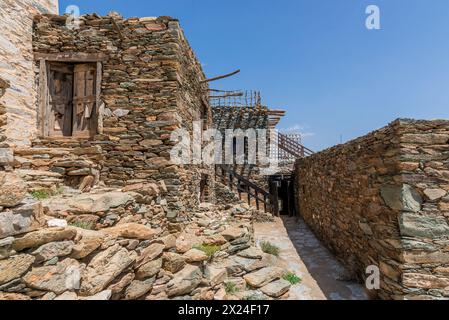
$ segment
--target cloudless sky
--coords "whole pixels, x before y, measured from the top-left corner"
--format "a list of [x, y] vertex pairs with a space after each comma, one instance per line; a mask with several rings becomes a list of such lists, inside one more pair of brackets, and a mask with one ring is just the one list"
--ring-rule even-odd
[[[262, 91], [264, 105], [287, 110], [287, 115], [280, 124], [280, 128], [299, 128], [305, 135], [304, 144], [317, 151], [364, 134], [381, 127], [399, 117], [424, 119], [449, 118], [449, 0], [211, 0], [60, 0], [60, 10], [62, 14], [68, 5], [79, 5], [82, 14], [94, 12], [104, 15], [112, 10], [120, 12], [124, 17], [168, 15], [179, 19], [189, 41], [203, 64], [206, 74], [210, 77], [227, 73], [239, 68], [243, 71], [239, 75], [211, 84], [216, 89], [253, 89]], [[381, 15], [381, 30], [367, 30], [365, 8], [371, 4], [379, 6]]]

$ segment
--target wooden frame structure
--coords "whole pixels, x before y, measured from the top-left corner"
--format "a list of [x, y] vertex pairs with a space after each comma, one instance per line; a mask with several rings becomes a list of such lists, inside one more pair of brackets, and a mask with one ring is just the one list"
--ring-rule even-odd
[[81, 138], [88, 138], [94, 133], [101, 133], [101, 111], [102, 107], [101, 98], [101, 88], [103, 63], [107, 60], [107, 56], [103, 54], [69, 52], [71, 53], [61, 53], [49, 54], [35, 53], [35, 60], [39, 62], [39, 79], [38, 102], [38, 121], [39, 133], [41, 137], [51, 137], [51, 132], [48, 120], [52, 111], [51, 110], [48, 81], [49, 77], [49, 67], [51, 62], [63, 63], [82, 64], [89, 63], [95, 65], [94, 94], [91, 103], [95, 102], [95, 112], [92, 114], [93, 120], [96, 125], [95, 132], [91, 132], [88, 136], [82, 135], [77, 135], [76, 132], [70, 137]]

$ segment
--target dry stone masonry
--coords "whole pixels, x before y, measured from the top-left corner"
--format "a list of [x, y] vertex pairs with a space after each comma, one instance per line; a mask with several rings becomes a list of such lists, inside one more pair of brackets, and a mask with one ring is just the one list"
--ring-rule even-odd
[[301, 215], [320, 237], [352, 271], [352, 276], [365, 280], [367, 276], [366, 269], [369, 265], [379, 266], [381, 274], [381, 287], [377, 294], [383, 299], [437, 299], [449, 297], [449, 258], [447, 250], [449, 243], [449, 121], [428, 121], [398, 120], [384, 128], [345, 144], [334, 147], [296, 162], [298, 208]]
[[57, 195], [41, 201], [30, 199], [26, 192], [26, 187], [13, 199], [0, 197], [1, 204], [10, 206], [0, 213], [0, 300], [25, 300], [30, 299], [53, 300], [154, 300], [168, 299], [203, 300], [278, 299], [287, 297], [291, 284], [281, 279], [288, 268], [287, 262], [256, 247], [254, 241], [253, 220], [257, 218], [258, 212], [237, 199], [223, 198], [218, 205], [204, 203], [190, 211], [189, 219], [183, 222], [171, 222], [167, 219], [166, 192], [162, 185], [149, 185], [138, 188], [110, 189], [97, 189], [87, 194], [69, 188]]
[[7, 123], [0, 125], [5, 131], [9, 143], [13, 145], [30, 145], [32, 139], [37, 136], [37, 112], [35, 107], [37, 96], [37, 88], [35, 84], [34, 68], [33, 67], [34, 61], [32, 43], [33, 17], [37, 14], [51, 13], [56, 14], [58, 11], [58, 0], [2, 0], [0, 8], [0, 28], [2, 31], [0, 35], [0, 78], [9, 82], [10, 87], [2, 98], [0, 98], [0, 103], [6, 105], [5, 116]]
[[[225, 186], [213, 180], [215, 173], [211, 167], [174, 164], [170, 161], [170, 152], [176, 142], [170, 138], [176, 129], [183, 129], [192, 136], [193, 121], [200, 120], [205, 128], [212, 126], [212, 114], [208, 99], [208, 87], [204, 74], [177, 21], [169, 17], [124, 19], [114, 12], [104, 17], [92, 14], [81, 17], [79, 29], [67, 28], [67, 16], [47, 15], [45, 10], [37, 10], [28, 32], [22, 35], [28, 48], [27, 73], [20, 80], [33, 88], [29, 95], [30, 123], [21, 118], [18, 126], [27, 136], [16, 136], [8, 131], [11, 100], [2, 100], [0, 107], [1, 146], [0, 199], [0, 300], [130, 300], [189, 299], [202, 300], [245, 299], [286, 299], [291, 284], [281, 279], [288, 268], [286, 262], [255, 247], [253, 221], [266, 218], [265, 214], [247, 205]], [[2, 78], [0, 82], [0, 96], [17, 85], [16, 79]], [[9, 3], [0, 12], [10, 18], [14, 5]], [[35, 8], [39, 1], [17, 1]], [[7, 140], [22, 142], [3, 144]]]
[[[170, 151], [176, 143], [170, 140], [173, 131], [182, 127], [192, 133], [192, 123], [205, 117], [207, 122], [211, 123], [211, 114], [207, 99], [208, 89], [202, 69], [184, 36], [177, 20], [168, 17], [152, 18], [132, 18], [125, 20], [115, 13], [103, 18], [94, 14], [81, 17], [79, 29], [73, 30], [66, 28], [66, 18], [53, 15], [43, 15], [35, 17], [34, 40], [34, 51], [37, 58], [50, 54], [93, 54], [104, 57], [102, 64], [101, 97], [102, 105], [98, 110], [99, 116], [98, 133], [90, 139], [61, 139], [44, 137], [33, 142], [33, 147], [37, 148], [31, 164], [23, 161], [26, 166], [57, 173], [67, 180], [74, 180], [83, 187], [100, 180], [107, 185], [123, 186], [164, 180], [169, 192], [167, 199], [170, 209], [170, 215], [174, 218], [187, 208], [198, 204], [198, 196], [192, 197], [192, 193], [200, 194], [201, 173], [213, 177], [213, 168], [191, 167], [171, 164]], [[53, 156], [41, 148], [70, 152], [72, 158]], [[20, 150], [15, 153], [21, 157], [24, 151]], [[67, 160], [75, 162], [72, 167]], [[82, 180], [89, 176], [87, 183]], [[39, 72], [39, 62], [35, 70]]]

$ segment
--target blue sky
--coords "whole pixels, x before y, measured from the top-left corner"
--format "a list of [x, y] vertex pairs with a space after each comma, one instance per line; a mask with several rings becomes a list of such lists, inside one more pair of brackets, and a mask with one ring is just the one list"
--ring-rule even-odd
[[[426, 119], [449, 118], [449, 0], [439, 0], [229, 0], [60, 0], [60, 11], [64, 12], [67, 5], [78, 5], [82, 13], [96, 12], [103, 15], [114, 9], [126, 17], [168, 15], [179, 19], [208, 76], [220, 75], [239, 68], [243, 71], [237, 76], [213, 83], [212, 87], [219, 89], [253, 89], [262, 91], [264, 103], [274, 108], [287, 109], [287, 115], [280, 124], [280, 128], [299, 128], [305, 133], [304, 144], [317, 151], [364, 134], [381, 127], [399, 117]], [[378, 5], [381, 15], [381, 30], [369, 30], [365, 28], [365, 8], [371, 4]]]

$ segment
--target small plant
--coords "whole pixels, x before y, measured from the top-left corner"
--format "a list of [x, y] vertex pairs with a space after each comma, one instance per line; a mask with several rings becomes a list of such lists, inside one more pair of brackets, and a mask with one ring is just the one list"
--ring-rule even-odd
[[232, 295], [238, 292], [239, 291], [236, 284], [233, 282], [225, 282], [225, 290], [227, 294], [231, 294]]
[[76, 221], [71, 223], [70, 222], [70, 227], [71, 226], [87, 230], [93, 230], [94, 227], [92, 222], [80, 221]]
[[31, 196], [35, 199], [41, 201], [39, 200], [44, 200], [50, 198], [51, 196], [49, 192], [45, 190], [38, 190], [30, 192]]
[[194, 246], [194, 250], [195, 249], [202, 251], [207, 255], [209, 259], [212, 259], [216, 252], [220, 251], [221, 247], [219, 246], [213, 245], [209, 245], [201, 244], [203, 245], [198, 245]]
[[251, 294], [243, 298], [242, 300], [255, 301], [265, 300], [264, 299], [264, 297], [259, 294], [255, 293]]
[[283, 275], [283, 279], [289, 282], [293, 285], [295, 285], [301, 282], [303, 280], [294, 273], [292, 272], [288, 272]]
[[271, 254], [277, 257], [279, 256], [280, 252], [280, 248], [267, 241], [265, 241], [260, 244], [261, 249], [264, 253]]

